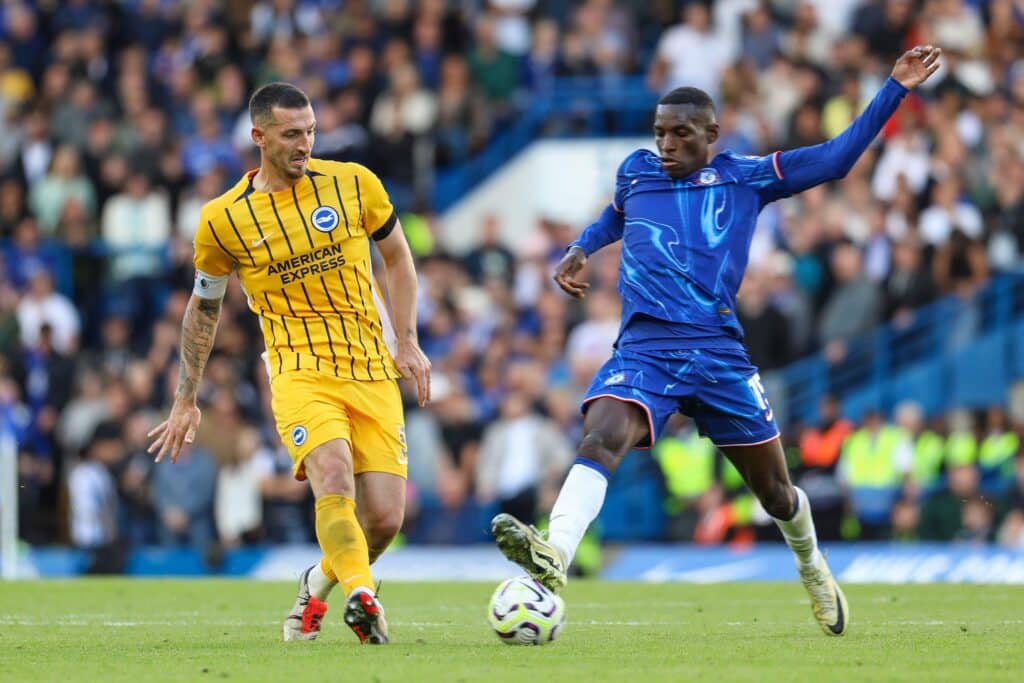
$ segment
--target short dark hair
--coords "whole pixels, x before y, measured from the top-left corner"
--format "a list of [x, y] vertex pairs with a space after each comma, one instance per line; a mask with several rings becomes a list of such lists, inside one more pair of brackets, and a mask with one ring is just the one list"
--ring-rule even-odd
[[658, 105], [681, 105], [688, 104], [696, 106], [700, 108], [707, 108], [714, 112], [714, 104], [710, 96], [704, 91], [698, 88], [689, 86], [677, 88], [667, 93], [659, 99]]
[[303, 91], [293, 85], [282, 82], [274, 82], [262, 86], [254, 92], [249, 101], [249, 110], [251, 121], [255, 125], [258, 120], [264, 120], [272, 115], [272, 107], [280, 107], [290, 109], [300, 109], [310, 105], [309, 99]]

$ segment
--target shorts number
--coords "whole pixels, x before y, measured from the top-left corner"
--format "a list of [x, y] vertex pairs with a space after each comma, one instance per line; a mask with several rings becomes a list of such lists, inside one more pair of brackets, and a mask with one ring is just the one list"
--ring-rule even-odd
[[772, 410], [768, 402], [767, 396], [764, 388], [758, 373], [756, 373], [746, 381], [759, 407], [765, 414], [766, 421], [770, 421], [773, 416]]

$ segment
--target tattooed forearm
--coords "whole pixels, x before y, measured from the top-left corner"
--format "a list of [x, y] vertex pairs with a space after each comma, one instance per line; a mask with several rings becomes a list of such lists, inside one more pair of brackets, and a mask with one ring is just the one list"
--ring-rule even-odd
[[191, 400], [195, 399], [201, 377], [212, 348], [221, 309], [221, 299], [205, 299], [194, 296], [190, 299], [183, 321], [182, 332], [179, 380], [175, 397]]

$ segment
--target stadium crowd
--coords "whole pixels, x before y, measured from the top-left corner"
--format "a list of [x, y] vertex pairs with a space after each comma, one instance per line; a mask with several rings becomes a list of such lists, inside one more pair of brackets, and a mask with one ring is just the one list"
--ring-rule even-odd
[[[738, 306], [752, 360], [767, 374], [818, 348], [839, 363], [852, 340], [885, 322], [906, 323], [918, 308], [946, 294], [970, 301], [994, 273], [1018, 268], [1024, 237], [1024, 7], [1016, 0], [743, 0], [631, 3], [612, 0], [283, 0], [242, 2], [135, 0], [107, 3], [3, 2], [0, 15], [0, 409], [18, 434], [22, 538], [31, 543], [69, 542], [82, 548], [150, 544], [226, 547], [253, 541], [311, 541], [309, 488], [295, 481], [271, 423], [259, 328], [236, 281], [230, 286], [201, 396], [204, 417], [197, 444], [173, 466], [152, 466], [145, 435], [163, 412], [176, 381], [178, 332], [192, 282], [191, 243], [200, 206], [259, 162], [250, 141], [246, 93], [271, 79], [292, 81], [311, 95], [319, 123], [315, 156], [363, 162], [384, 178], [416, 250], [420, 277], [420, 338], [435, 370], [434, 401], [421, 411], [409, 400], [410, 536], [424, 541], [453, 540], [423, 519], [498, 506], [530, 519], [549, 506], [580, 431], [578, 399], [615, 339], [618, 321], [617, 252], [610, 246], [589, 262], [592, 290], [581, 306], [554, 290], [548, 274], [580, 227], [543, 219], [535, 226], [513, 226], [520, 241], [505, 244], [500, 205], [460, 254], [441, 251], [429, 193], [436, 169], [461, 165], [479, 152], [540, 92], [569, 76], [640, 77], [654, 94], [685, 84], [707, 89], [718, 105], [723, 148], [751, 155], [820, 142], [840, 132], [868, 102], [902, 49], [931, 42], [945, 51], [941, 73], [908, 100], [846, 179], [767, 207], [760, 220]], [[980, 420], [957, 417], [926, 431], [913, 407], [849, 425], [830, 402], [819, 425], [785, 427], [797, 479], [811, 495], [822, 538], [961, 538], [1024, 545], [1024, 460], [1018, 443], [1024, 419], [999, 402]], [[682, 425], [653, 452], [664, 478], [670, 537], [712, 542], [757, 535], [758, 512], [719, 458]]]

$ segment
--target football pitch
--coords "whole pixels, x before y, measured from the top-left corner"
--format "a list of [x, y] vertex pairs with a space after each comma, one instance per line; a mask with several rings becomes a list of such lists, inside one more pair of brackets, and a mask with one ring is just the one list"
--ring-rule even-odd
[[1024, 587], [961, 585], [847, 585], [852, 620], [849, 634], [842, 638], [827, 638], [813, 621], [806, 596], [797, 582], [700, 585], [573, 581], [565, 591], [568, 622], [558, 641], [543, 647], [515, 647], [502, 645], [486, 624], [485, 614], [492, 583], [385, 583], [380, 594], [387, 610], [393, 644], [385, 647], [360, 646], [341, 620], [341, 601], [336, 599], [317, 642], [280, 643], [281, 620], [294, 599], [294, 585], [236, 580], [82, 580], [0, 583], [0, 680], [6, 681], [439, 681], [718, 681], [831, 680], [900, 681], [1020, 681], [1024, 665]]

